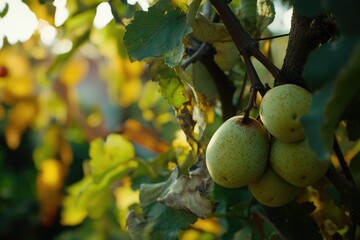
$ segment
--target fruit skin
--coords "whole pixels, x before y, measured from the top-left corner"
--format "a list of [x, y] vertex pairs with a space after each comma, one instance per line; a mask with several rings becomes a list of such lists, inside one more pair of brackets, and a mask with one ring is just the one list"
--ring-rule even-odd
[[256, 181], [249, 184], [248, 188], [256, 200], [264, 205], [271, 207], [276, 207], [283, 206], [290, 202], [301, 192], [302, 188], [297, 186], [292, 185], [283, 179], [278, 175], [268, 166], [263, 175]]
[[302, 125], [299, 120], [301, 116], [307, 113], [310, 107], [312, 98], [310, 93], [303, 88], [293, 84], [286, 84], [278, 86], [271, 89], [266, 93], [261, 102], [259, 112], [261, 120], [270, 134], [279, 139], [286, 142], [294, 142], [304, 139], [304, 130]]
[[268, 159], [267, 158], [270, 146], [270, 141], [269, 136], [265, 128], [260, 122], [253, 118], [249, 118], [249, 123], [242, 123], [243, 117], [241, 116], [236, 116], [229, 119], [221, 125], [211, 138], [206, 150], [206, 162], [210, 175], [215, 182], [224, 187], [233, 188], [244, 186], [260, 177], [267, 165]]
[[325, 173], [331, 164], [330, 160], [319, 160], [315, 152], [311, 148], [305, 140], [299, 142], [291, 143], [284, 142], [280, 140], [273, 138], [270, 149], [269, 161], [271, 166], [276, 173], [284, 179], [290, 183], [297, 186], [304, 187], [308, 186], [314, 183], [320, 179]]

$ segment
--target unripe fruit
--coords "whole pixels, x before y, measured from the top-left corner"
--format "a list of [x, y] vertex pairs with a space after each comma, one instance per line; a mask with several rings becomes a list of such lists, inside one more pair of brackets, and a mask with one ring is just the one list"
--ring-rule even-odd
[[314, 183], [322, 177], [325, 173], [331, 164], [329, 160], [319, 160], [315, 152], [311, 148], [305, 140], [299, 142], [291, 143], [284, 142], [280, 140], [273, 138], [271, 143], [270, 154], [269, 158], [270, 164], [273, 169], [277, 174], [290, 183], [297, 186], [304, 187], [308, 186]]
[[303, 127], [299, 120], [301, 116], [307, 113], [310, 107], [312, 98], [309, 92], [301, 87], [291, 84], [284, 84], [271, 89], [266, 93], [261, 102], [259, 112], [261, 120], [270, 134], [279, 139], [286, 142], [295, 142], [304, 139], [304, 132]]
[[232, 188], [241, 187], [259, 178], [266, 168], [268, 160], [267, 158], [270, 146], [269, 136], [264, 126], [254, 118], [249, 118], [247, 123], [243, 123], [243, 116], [235, 116], [223, 123], [214, 134], [211, 139], [206, 150], [206, 162], [210, 175], [215, 182], [224, 187]]
[[264, 205], [271, 207], [277, 207], [285, 205], [293, 200], [300, 192], [302, 188], [293, 185], [289, 183], [276, 174], [269, 166], [262, 176], [256, 181], [249, 184], [248, 187], [250, 191], [256, 200]]

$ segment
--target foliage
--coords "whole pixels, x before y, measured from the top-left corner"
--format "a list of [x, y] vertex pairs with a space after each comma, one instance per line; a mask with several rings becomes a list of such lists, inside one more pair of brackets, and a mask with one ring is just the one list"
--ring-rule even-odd
[[[254, 200], [247, 187], [228, 189], [213, 183], [206, 169], [205, 151], [210, 139], [225, 117], [249, 110], [251, 116], [256, 117], [261, 94], [253, 95], [255, 89], [253, 70], [260, 78], [260, 85], [275, 86], [273, 62], [282, 62], [286, 47], [286, 38], [265, 39], [240, 49], [239, 39], [256, 39], [272, 35], [268, 27], [276, 18], [275, 5], [289, 3], [266, 0], [235, 0], [227, 5], [234, 15], [219, 16], [209, 2], [196, 0], [190, 1], [174, 0], [140, 1], [133, 5], [126, 1], [78, 0], [62, 5], [56, 1], [39, 0], [17, 1], [7, 0], [0, 4], [0, 44], [0, 78], [0, 239], [236, 239], [335, 239], [360, 237], [358, 207], [349, 205], [349, 195], [344, 197], [335, 181], [327, 176], [302, 191], [295, 201], [282, 207], [272, 208], [264, 206]], [[319, 2], [294, 0], [290, 2], [300, 14], [309, 17], [322, 14], [334, 21], [339, 33], [314, 49], [308, 57], [301, 76], [312, 94], [311, 111], [301, 119], [310, 144], [320, 158], [331, 159], [334, 167], [346, 177], [345, 187], [354, 181], [358, 190], [360, 186], [359, 152], [360, 148], [360, 116], [358, 108], [360, 99], [359, 65], [360, 61], [360, 30], [356, 22], [359, 2], [354, 0], [344, 2], [329, 0]], [[31, 38], [9, 36], [9, 19], [19, 19], [21, 27], [27, 23], [12, 10], [13, 3], [22, 5], [21, 9], [36, 19], [39, 27], [33, 29]], [[94, 23], [102, 3], [113, 19], [101, 27]], [[263, 58], [254, 55], [260, 62], [238, 54], [250, 53], [252, 48], [260, 48]], [[228, 25], [229, 18], [234, 25], [240, 23], [246, 32], [236, 34]], [[335, 150], [332, 143], [334, 134], [344, 155]], [[59, 15], [69, 13], [66, 21], [60, 21]]]

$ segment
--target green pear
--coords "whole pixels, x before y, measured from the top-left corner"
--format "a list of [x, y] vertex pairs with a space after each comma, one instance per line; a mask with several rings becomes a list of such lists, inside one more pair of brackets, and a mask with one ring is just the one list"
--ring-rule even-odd
[[264, 127], [260, 122], [253, 118], [249, 118], [248, 121], [243, 122], [243, 116], [236, 116], [229, 119], [220, 126], [211, 138], [206, 150], [206, 161], [208, 170], [213, 180], [220, 185], [224, 187], [233, 188], [244, 186], [260, 177], [267, 165], [268, 159], [268, 154], [270, 146], [270, 142], [269, 135]]
[[271, 207], [277, 207], [285, 205], [290, 202], [299, 194], [302, 189], [301, 187], [295, 186], [289, 183], [276, 174], [269, 166], [262, 176], [257, 180], [255, 182], [249, 183], [248, 188], [256, 200], [264, 205]]
[[271, 89], [266, 93], [261, 102], [259, 112], [261, 120], [270, 134], [279, 139], [286, 142], [295, 142], [304, 139], [304, 129], [299, 119], [308, 112], [310, 107], [312, 98], [310, 93], [303, 88], [293, 84], [286, 84], [277, 86]]
[[292, 143], [284, 142], [273, 137], [270, 149], [270, 154], [269, 158], [270, 164], [273, 169], [277, 174], [290, 183], [297, 186], [304, 187], [311, 185], [320, 179], [325, 173], [331, 164], [329, 160], [320, 160], [315, 153], [306, 140], [301, 141]]

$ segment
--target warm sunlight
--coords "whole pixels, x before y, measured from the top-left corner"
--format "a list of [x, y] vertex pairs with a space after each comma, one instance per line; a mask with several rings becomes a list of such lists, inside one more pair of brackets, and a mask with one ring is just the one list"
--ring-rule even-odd
[[0, 2], [0, 12], [7, 8], [8, 10], [5, 16], [0, 19], [0, 48], [2, 48], [4, 42], [4, 38], [7, 38], [7, 40], [10, 44], [14, 44], [18, 42], [24, 42], [28, 40], [32, 35], [36, 28], [38, 23], [36, 16], [29, 8], [29, 7], [20, 0], [5, 0]]

